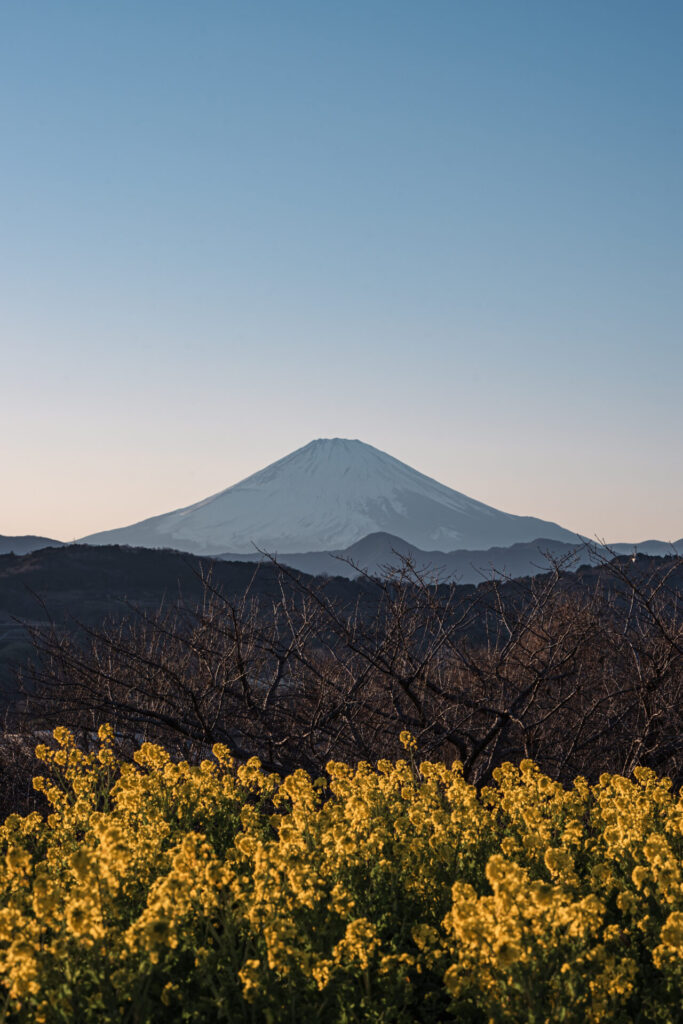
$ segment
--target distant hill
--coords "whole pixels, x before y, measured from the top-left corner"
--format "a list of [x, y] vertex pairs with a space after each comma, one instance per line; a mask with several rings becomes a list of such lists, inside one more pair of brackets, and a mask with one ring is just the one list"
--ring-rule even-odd
[[[67, 545], [53, 548], [46, 547], [22, 556], [8, 554], [0, 556], [0, 706], [11, 684], [11, 665], [25, 662], [32, 649], [24, 624], [47, 627], [52, 621], [59, 627], [75, 628], [77, 623], [95, 627], [108, 617], [118, 618], [131, 612], [132, 608], [150, 612], [182, 602], [193, 606], [202, 599], [202, 579], [210, 570], [213, 583], [228, 597], [242, 596], [253, 580], [253, 594], [266, 602], [278, 599], [277, 571], [272, 566], [216, 561], [174, 551], [108, 546]], [[357, 585], [345, 579], [334, 580], [331, 592], [339, 596], [355, 597], [359, 591]]]
[[22, 536], [6, 536], [0, 535], [0, 555], [12, 553], [19, 555], [27, 554], [39, 549], [49, 547], [59, 547], [63, 546], [63, 542], [48, 538], [30, 535]]
[[[593, 546], [542, 538], [505, 547], [493, 547], [483, 550], [425, 551], [396, 536], [385, 533], [373, 533], [347, 548], [328, 552], [284, 553], [276, 557], [280, 563], [312, 575], [329, 575], [355, 578], [360, 570], [373, 574], [382, 574], [385, 570], [398, 567], [403, 557], [410, 557], [418, 570], [431, 573], [442, 582], [454, 581], [465, 584], [476, 584], [496, 573], [512, 577], [531, 576], [548, 570], [548, 559], [566, 560], [565, 568], [570, 569], [611, 557], [607, 548], [595, 547], [596, 557], [592, 554]], [[663, 556], [683, 552], [683, 539], [672, 546], [656, 540], [637, 545], [617, 544], [610, 548], [616, 554], [630, 554], [637, 550], [641, 554]], [[235, 561], [254, 561], [255, 554], [224, 553], [217, 557]], [[256, 553], [256, 557], [266, 559]]]
[[[45, 548], [22, 556], [0, 555], [0, 625], [15, 617], [32, 621], [46, 621], [47, 615], [57, 623], [75, 619], [93, 625], [107, 615], [120, 613], [127, 608], [129, 601], [141, 608], [158, 608], [162, 602], [175, 603], [181, 598], [191, 602], [200, 596], [202, 591], [201, 578], [213, 564], [213, 580], [228, 594], [243, 593], [254, 574], [255, 566], [242, 563], [215, 562], [175, 551], [109, 546], [68, 545], [60, 548]], [[267, 594], [269, 585], [274, 586], [276, 571], [267, 565], [258, 568], [259, 590]]]

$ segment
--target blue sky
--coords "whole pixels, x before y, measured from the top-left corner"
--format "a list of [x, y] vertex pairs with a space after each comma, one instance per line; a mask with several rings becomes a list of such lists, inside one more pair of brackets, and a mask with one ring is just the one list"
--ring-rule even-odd
[[0, 534], [38, 532], [68, 539], [172, 509], [217, 491], [317, 436], [360, 437], [481, 501], [615, 541], [683, 537], [682, 406], [683, 214], [682, 199], [683, 5], [669, 2], [396, 2], [157, 2], [62, 2], [0, 5], [0, 274], [3, 470]]

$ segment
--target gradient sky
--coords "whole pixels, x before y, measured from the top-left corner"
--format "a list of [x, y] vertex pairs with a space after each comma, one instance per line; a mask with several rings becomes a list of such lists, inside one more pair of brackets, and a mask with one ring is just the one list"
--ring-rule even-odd
[[467, 0], [347, 0], [343, 2], [148, 0], [29, 2], [0, 4], [0, 307], [2, 480], [0, 534], [41, 533], [67, 540], [188, 504], [229, 485], [316, 437], [358, 437], [471, 496], [510, 512], [537, 515], [589, 535], [615, 541], [683, 537], [682, 433], [683, 181], [683, 3], [618, 0]]

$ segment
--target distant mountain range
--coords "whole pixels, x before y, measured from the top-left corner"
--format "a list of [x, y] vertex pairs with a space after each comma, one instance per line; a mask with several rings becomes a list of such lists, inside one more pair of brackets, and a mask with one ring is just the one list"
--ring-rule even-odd
[[[409, 557], [418, 571], [424, 571], [443, 582], [478, 583], [496, 573], [511, 577], [532, 576], [549, 570], [550, 560], [566, 560], [565, 569], [575, 569], [582, 564], [594, 564], [617, 555], [631, 555], [634, 551], [647, 556], [670, 556], [683, 551], [683, 538], [673, 545], [655, 540], [636, 545], [616, 544], [609, 548], [594, 544], [568, 543], [547, 538], [501, 547], [492, 547], [484, 550], [424, 551], [398, 537], [383, 533], [374, 533], [346, 548], [327, 552], [283, 553], [276, 559], [282, 564], [310, 575], [343, 576], [352, 580], [360, 571], [373, 575], [382, 575], [388, 570], [397, 568]], [[255, 554], [223, 553], [218, 557], [227, 561], [255, 561]], [[260, 560], [269, 560], [264, 554]]]
[[[617, 544], [606, 547], [595, 544], [568, 543], [547, 538], [540, 538], [530, 542], [477, 550], [425, 551], [396, 536], [379, 532], [367, 536], [346, 548], [329, 551], [314, 551], [278, 554], [277, 562], [312, 576], [331, 576], [352, 579], [360, 573], [383, 576], [387, 570], [399, 568], [405, 558], [411, 559], [416, 569], [443, 582], [456, 581], [465, 584], [476, 584], [496, 573], [511, 577], [532, 576], [548, 570], [549, 559], [564, 560], [565, 569], [575, 569], [578, 565], [593, 564], [616, 555], [629, 555], [635, 552], [649, 556], [669, 556], [683, 552], [683, 538], [673, 544], [652, 540], [637, 544]], [[69, 547], [75, 550], [85, 550], [86, 545], [66, 545], [59, 541], [40, 537], [0, 537], [0, 555], [24, 555], [47, 548]], [[207, 557], [224, 562], [242, 563], [269, 562], [272, 558], [266, 553], [253, 552], [226, 552]], [[129, 564], [127, 551], [155, 550], [116, 545], [110, 558], [115, 562], [119, 551], [121, 568]], [[163, 553], [174, 556], [183, 554], [170, 549], [163, 549]], [[133, 565], [140, 566], [145, 561], [139, 556]]]
[[196, 504], [125, 527], [85, 536], [81, 544], [123, 544], [153, 548], [165, 547], [211, 556], [223, 550], [253, 556], [257, 549], [271, 553], [343, 550], [373, 533], [389, 534], [423, 550], [483, 549], [531, 542], [541, 537], [576, 545], [577, 534], [550, 521], [505, 513], [447, 487], [381, 451], [358, 440], [318, 439], [231, 487]]

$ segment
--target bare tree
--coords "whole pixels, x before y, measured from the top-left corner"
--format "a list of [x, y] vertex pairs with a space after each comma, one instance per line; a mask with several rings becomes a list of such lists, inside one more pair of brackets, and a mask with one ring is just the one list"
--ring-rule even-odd
[[363, 576], [353, 602], [334, 597], [330, 585], [279, 566], [279, 591], [266, 601], [250, 588], [237, 600], [228, 600], [206, 575], [199, 608], [175, 607], [152, 615], [132, 610], [127, 619], [69, 636], [57, 630], [33, 631], [36, 659], [28, 676], [22, 720], [38, 731], [60, 721], [89, 736], [103, 720], [112, 722], [124, 750], [146, 739], [162, 741], [185, 758], [201, 757], [216, 741], [227, 743], [240, 759], [256, 754], [273, 770], [287, 771], [299, 765], [317, 773], [329, 758], [372, 761], [400, 753], [399, 732], [411, 731], [421, 756], [461, 760], [467, 779], [483, 784], [499, 763], [531, 756], [550, 774], [566, 781], [578, 773], [594, 777], [605, 769], [628, 773], [639, 763], [669, 774], [680, 784], [683, 767], [681, 705], [683, 681], [683, 628], [679, 606], [683, 569], [680, 559], [613, 559], [579, 574], [567, 572], [564, 562], [549, 563], [547, 573], [525, 581], [495, 577], [476, 588], [441, 584], [408, 561], [379, 579]]

